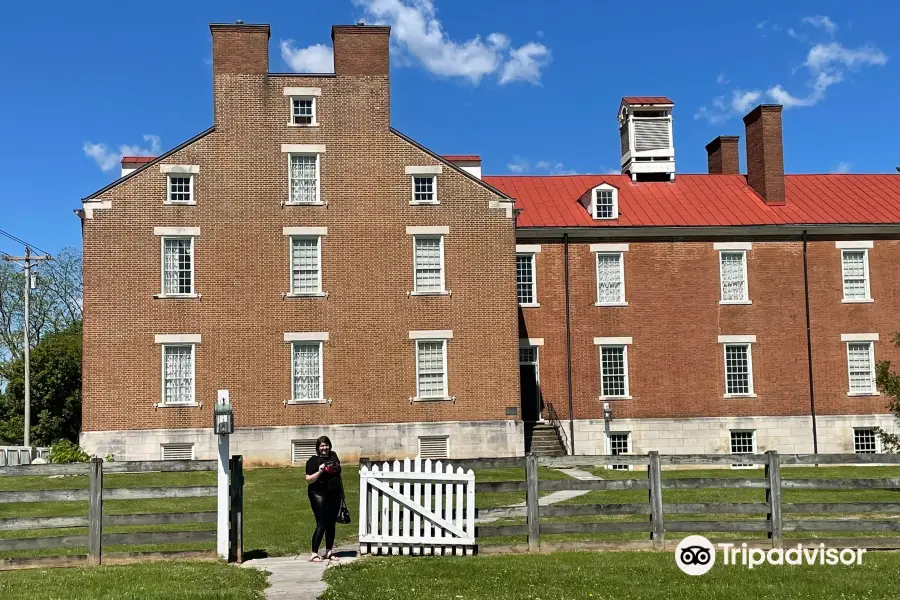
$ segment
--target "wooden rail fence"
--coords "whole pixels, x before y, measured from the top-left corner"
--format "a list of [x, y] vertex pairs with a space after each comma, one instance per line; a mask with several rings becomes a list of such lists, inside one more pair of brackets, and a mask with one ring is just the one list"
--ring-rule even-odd
[[[216, 471], [217, 461], [169, 461], [107, 462], [95, 457], [90, 463], [33, 465], [0, 467], [0, 477], [33, 476], [88, 475], [87, 489], [55, 489], [16, 491], [0, 491], [0, 504], [23, 503], [89, 502], [86, 516], [0, 518], [0, 531], [29, 531], [44, 529], [83, 529], [82, 533], [55, 536], [0, 539], [0, 552], [87, 547], [87, 554], [51, 556], [0, 558], [0, 570], [35, 567], [116, 564], [164, 558], [216, 558], [216, 550], [104, 552], [104, 547], [191, 543], [215, 543], [217, 515], [216, 509], [207, 511], [123, 514], [104, 514], [104, 500], [172, 499], [217, 497], [217, 486], [147, 487], [104, 487], [104, 473], [125, 473]], [[121, 526], [192, 525], [209, 523], [211, 528], [121, 533], [106, 533], [103, 528]], [[232, 491], [232, 506], [238, 501], [242, 507], [242, 490], [243, 477], [240, 456], [231, 459]], [[231, 528], [239, 538], [242, 527], [242, 509], [231, 514]], [[240, 562], [240, 545], [232, 544], [230, 556]]]
[[[780, 455], [773, 451], [760, 455], [661, 455], [652, 451], [648, 455], [539, 457], [459, 460], [453, 464], [474, 469], [525, 467], [524, 481], [477, 482], [477, 493], [525, 492], [526, 505], [477, 510], [476, 538], [527, 536], [527, 545], [480, 545], [479, 552], [551, 551], [561, 549], [666, 549], [668, 534], [737, 534], [754, 533], [758, 539], [739, 540], [758, 547], [784, 547], [785, 532], [822, 533], [843, 532], [854, 536], [827, 540], [819, 537], [810, 539], [788, 538], [790, 543], [840, 545], [864, 548], [900, 548], [900, 477], [830, 478], [783, 478], [781, 466], [848, 465], [900, 465], [900, 455], [847, 454], [821, 455]], [[647, 491], [646, 503], [561, 504], [539, 505], [540, 493], [563, 490], [588, 491]], [[862, 491], [869, 490], [890, 490], [899, 492], [895, 502], [784, 502], [782, 492], [786, 490]], [[646, 475], [623, 479], [539, 480], [539, 467], [608, 467], [624, 465], [646, 469]], [[665, 502], [671, 490], [760, 489], [759, 502]], [[763, 477], [743, 477], [662, 477], [663, 467], [708, 466], [719, 467], [736, 465], [764, 466]], [[646, 534], [644, 539], [584, 542], [542, 543], [540, 536], [558, 534]], [[646, 520], [605, 520], [590, 522], [559, 521], [552, 518], [579, 516], [603, 517], [646, 516]], [[898, 536], [862, 537], [858, 534], [898, 532]], [[492, 523], [499, 520], [525, 518], [525, 523]], [[688, 520], [685, 515], [695, 517], [711, 516], [706, 520]]]

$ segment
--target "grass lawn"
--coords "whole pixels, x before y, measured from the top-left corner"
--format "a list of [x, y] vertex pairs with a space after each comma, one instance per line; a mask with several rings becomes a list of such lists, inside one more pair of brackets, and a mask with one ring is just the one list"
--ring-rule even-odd
[[705, 576], [689, 577], [676, 568], [673, 553], [610, 552], [606, 553], [558, 553], [550, 555], [511, 555], [464, 557], [374, 558], [329, 570], [326, 574], [328, 589], [323, 597], [327, 600], [417, 600], [421, 598], [432, 600], [571, 600], [575, 599], [620, 600], [747, 599], [818, 600], [829, 598], [879, 600], [900, 598], [900, 553], [870, 553], [863, 556], [863, 565], [850, 567], [768, 566], [748, 570], [743, 567], [717, 566]]
[[254, 569], [232, 567], [220, 562], [171, 562], [70, 569], [33, 569], [0, 573], [0, 597], [4, 600], [251, 600], [258, 600], [267, 584], [265, 574]]

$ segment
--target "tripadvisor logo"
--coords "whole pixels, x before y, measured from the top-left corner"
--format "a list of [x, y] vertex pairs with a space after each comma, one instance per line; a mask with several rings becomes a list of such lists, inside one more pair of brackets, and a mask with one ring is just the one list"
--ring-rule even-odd
[[[743, 566], [749, 569], [765, 564], [776, 565], [814, 565], [829, 566], [862, 564], [862, 556], [867, 550], [854, 548], [826, 548], [824, 544], [804, 547], [802, 543], [789, 549], [775, 548], [771, 549], [751, 548], [745, 543], [740, 544], [721, 543], [717, 545], [722, 558], [722, 564], [726, 566]], [[675, 557], [677, 566], [688, 575], [704, 575], [715, 565], [717, 550], [705, 536], [693, 535], [682, 540], [676, 548]]]

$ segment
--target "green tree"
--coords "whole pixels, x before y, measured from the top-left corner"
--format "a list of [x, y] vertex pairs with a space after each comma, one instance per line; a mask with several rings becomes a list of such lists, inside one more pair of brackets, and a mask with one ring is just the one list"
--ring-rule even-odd
[[[887, 407], [900, 424], [900, 375], [891, 371], [891, 361], [880, 361], [876, 367], [876, 382], [879, 388], [889, 399]], [[900, 435], [888, 432], [878, 427], [876, 432], [880, 438], [883, 450], [892, 453], [900, 452]], [[895, 333], [894, 344], [900, 347], [900, 332]]]
[[[77, 443], [81, 424], [81, 383], [82, 331], [81, 322], [77, 321], [57, 332], [46, 335], [35, 346], [31, 354], [31, 439], [33, 445], [48, 446], [61, 439], [66, 439]], [[24, 414], [24, 365], [20, 358], [6, 364], [6, 372], [9, 379], [5, 390], [0, 396], [0, 444], [21, 444], [23, 440]]]

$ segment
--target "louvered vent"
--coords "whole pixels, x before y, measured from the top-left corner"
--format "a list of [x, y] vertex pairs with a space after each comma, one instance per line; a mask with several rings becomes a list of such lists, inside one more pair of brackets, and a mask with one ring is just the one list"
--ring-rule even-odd
[[664, 119], [654, 120], [644, 120], [634, 119], [635, 150], [640, 151], [666, 149], [671, 147], [671, 142], [669, 138], [669, 125], [668, 121]]
[[291, 442], [292, 454], [292, 463], [297, 464], [305, 464], [316, 452], [316, 439], [304, 439], [302, 440], [294, 440]]
[[418, 444], [419, 448], [418, 455], [423, 459], [449, 459], [449, 441], [447, 436], [423, 436], [418, 438]]
[[620, 127], [620, 139], [621, 153], [623, 156], [628, 153], [630, 148], [629, 145], [628, 128], [627, 124]]
[[176, 443], [174, 444], [161, 444], [161, 450], [162, 460], [194, 460], [194, 445], [191, 443]]

